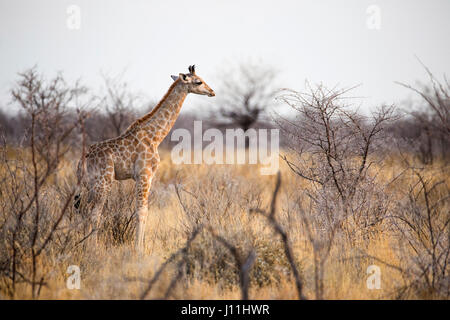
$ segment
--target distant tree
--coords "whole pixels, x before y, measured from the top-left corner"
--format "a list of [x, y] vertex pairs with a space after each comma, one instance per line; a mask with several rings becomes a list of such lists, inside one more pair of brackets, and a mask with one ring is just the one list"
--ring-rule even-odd
[[13, 123], [11, 115], [8, 114], [1, 109], [0, 110], [0, 133], [8, 138], [14, 135], [14, 123]]
[[102, 140], [119, 136], [131, 123], [137, 116], [136, 109], [137, 111], [138, 96], [130, 91], [127, 83], [122, 81], [121, 77], [110, 78], [104, 75], [105, 92], [99, 97], [99, 101], [97, 107], [97, 111], [88, 121], [86, 125], [89, 136], [93, 141]]
[[416, 135], [412, 138], [407, 139], [413, 148], [415, 148], [424, 164], [431, 164], [437, 155], [436, 149], [440, 149], [440, 154], [443, 159], [447, 158], [450, 154], [449, 150], [450, 144], [450, 84], [444, 76], [444, 81], [439, 81], [427, 67], [422, 64], [429, 78], [429, 83], [416, 87], [402, 83], [397, 83], [411, 90], [420, 96], [421, 100], [420, 106], [407, 112], [412, 118], [412, 123], [415, 128]]
[[275, 87], [274, 82], [276, 78], [276, 73], [273, 67], [253, 62], [246, 63], [242, 62], [237, 65], [228, 69], [226, 72], [222, 73], [217, 97], [218, 97], [219, 110], [225, 124], [230, 124], [245, 131], [262, 119], [264, 114], [274, 103]]

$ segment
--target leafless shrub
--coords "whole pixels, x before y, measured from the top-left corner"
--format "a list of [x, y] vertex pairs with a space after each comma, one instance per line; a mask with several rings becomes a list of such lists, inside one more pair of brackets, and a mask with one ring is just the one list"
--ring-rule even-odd
[[[68, 86], [60, 74], [47, 83], [34, 69], [21, 73], [17, 85], [12, 91], [13, 101], [19, 105], [27, 115], [29, 127], [25, 135], [24, 147], [9, 151], [5, 140], [2, 149], [2, 158], [0, 162], [1, 204], [0, 231], [1, 235], [0, 252], [0, 276], [2, 285], [0, 289], [10, 296], [14, 297], [18, 283], [30, 284], [32, 298], [37, 298], [46, 280], [45, 273], [41, 272], [42, 258], [51, 247], [71, 206], [75, 187], [59, 202], [59, 207], [47, 203], [47, 196], [52, 192], [49, 183], [56, 183], [58, 169], [68, 150], [67, 143], [70, 137], [84, 121], [86, 113], [80, 110], [75, 122], [67, 122], [65, 116], [70, 106], [80, 107], [78, 98], [87, 92], [77, 84], [73, 87]], [[13, 157], [8, 156], [10, 152], [16, 153]]]
[[294, 197], [295, 205], [293, 209], [299, 220], [302, 230], [305, 234], [311, 246], [313, 255], [313, 266], [314, 268], [313, 277], [315, 296], [317, 300], [323, 299], [324, 295], [324, 277], [326, 264], [329, 259], [332, 248], [337, 244], [343, 244], [343, 240], [339, 233], [342, 224], [344, 220], [343, 208], [337, 203], [330, 200], [330, 194], [319, 192], [315, 194], [317, 197], [315, 201], [309, 197], [309, 192], [305, 197], [305, 193], [301, 192]]
[[[345, 101], [345, 95], [353, 88], [342, 90], [330, 90], [319, 84], [316, 88], [309, 87], [309, 92], [303, 93], [286, 90], [278, 98], [296, 111], [297, 115], [295, 119], [291, 120], [280, 116], [276, 120], [286, 135], [292, 155], [283, 155], [282, 157], [292, 171], [300, 178], [310, 182], [312, 187], [307, 190], [308, 196], [317, 208], [321, 207], [329, 207], [333, 212], [334, 219], [339, 219], [339, 224], [347, 219], [351, 219], [360, 227], [371, 227], [381, 222], [385, 208], [370, 205], [369, 201], [376, 190], [374, 181], [382, 159], [380, 150], [383, 145], [383, 129], [393, 118], [393, 107], [382, 107], [374, 113], [370, 119], [349, 108]], [[364, 208], [372, 208], [371, 212], [365, 212]], [[376, 205], [386, 202], [385, 198]]]
[[239, 272], [239, 282], [241, 290], [241, 300], [248, 300], [249, 298], [248, 289], [249, 291], [249, 271], [254, 263], [256, 258], [255, 251], [252, 249], [246, 258], [242, 257], [237, 247], [232, 244], [224, 238], [219, 235], [217, 235], [215, 231], [211, 227], [209, 229], [214, 238], [219, 242], [226, 248], [228, 249], [235, 259], [235, 263]]
[[[398, 235], [398, 251], [405, 267], [402, 269], [408, 281], [408, 289], [414, 290], [418, 296], [427, 297], [443, 298], [448, 299], [450, 295], [450, 276], [449, 272], [450, 254], [450, 190], [444, 181], [436, 177], [428, 177], [418, 169], [410, 169], [415, 178], [404, 193], [403, 198], [399, 201], [390, 218], [394, 230]], [[404, 289], [403, 293], [408, 291]]]
[[176, 282], [182, 276], [183, 272], [183, 266], [187, 263], [186, 258], [186, 254], [193, 242], [201, 231], [203, 230], [203, 226], [198, 226], [191, 234], [186, 243], [184, 247], [180, 249], [169, 257], [157, 270], [152, 278], [149, 282], [147, 287], [142, 293], [140, 297], [141, 300], [146, 298], [153, 286], [159, 278], [165, 269], [170, 263], [174, 262], [177, 257], [182, 256], [182, 261], [179, 262], [177, 269], [178, 271], [176, 276], [171, 282], [165, 293], [164, 298], [166, 299], [169, 297], [170, 293], [173, 289]]
[[268, 220], [274, 229], [280, 236], [283, 242], [284, 248], [284, 252], [289, 263], [295, 280], [297, 290], [298, 298], [303, 300], [307, 298], [303, 294], [303, 285], [300, 274], [297, 267], [289, 240], [288, 235], [281, 225], [277, 221], [275, 217], [276, 210], [276, 206], [277, 198], [281, 183], [281, 175], [278, 171], [276, 185], [273, 193], [270, 210], [268, 213], [258, 208], [252, 208], [249, 212], [255, 212], [263, 214]]
[[[229, 170], [216, 170], [211, 169], [207, 176], [201, 180], [185, 182], [184, 184], [176, 183], [175, 190], [180, 203], [183, 207], [186, 214], [186, 229], [191, 230], [197, 225], [201, 224], [215, 226], [221, 226], [222, 229], [227, 227], [227, 223], [231, 228], [241, 223], [242, 216], [235, 213], [244, 212], [250, 207], [254, 207], [260, 205], [262, 200], [261, 197], [262, 187], [253, 181], [250, 181], [243, 178], [234, 177]], [[189, 184], [189, 188], [184, 186]]]
[[312, 248], [314, 264], [314, 282], [316, 299], [322, 299], [324, 295], [324, 273], [326, 262], [335, 243], [343, 244], [343, 236], [351, 243], [368, 238], [383, 221], [389, 206], [389, 199], [384, 191], [384, 187], [374, 181], [381, 169], [382, 151], [384, 142], [383, 129], [393, 118], [393, 107], [382, 107], [374, 113], [370, 119], [350, 107], [346, 94], [353, 89], [327, 89], [322, 84], [312, 88], [308, 83], [308, 92], [304, 93], [288, 90], [282, 92], [278, 98], [296, 112], [295, 118], [291, 119], [279, 116], [275, 120], [285, 135], [290, 152], [281, 157], [298, 179], [303, 191], [290, 194], [288, 201], [293, 202], [289, 209], [295, 212], [302, 228]]
[[[257, 183], [258, 179], [237, 179], [225, 171], [214, 169], [205, 178], [194, 181], [185, 181], [184, 185], [176, 184], [176, 190], [180, 204], [186, 217], [185, 229], [190, 230], [201, 224], [206, 226], [215, 233], [202, 233], [188, 251], [188, 275], [202, 279], [217, 281], [221, 286], [228, 287], [243, 283], [242, 268], [253, 250], [256, 254], [255, 261], [249, 273], [249, 280], [252, 285], [264, 286], [279, 282], [282, 276], [291, 276], [290, 264], [284, 257], [283, 243], [276, 238], [275, 242], [269, 228], [263, 224], [262, 230], [267, 229], [267, 232], [256, 231], [261, 223], [258, 217], [248, 215], [250, 208], [262, 208], [261, 185]], [[219, 237], [230, 245], [225, 245], [223, 241], [218, 241]], [[230, 251], [230, 246], [234, 248]], [[234, 253], [238, 253], [238, 257]]]

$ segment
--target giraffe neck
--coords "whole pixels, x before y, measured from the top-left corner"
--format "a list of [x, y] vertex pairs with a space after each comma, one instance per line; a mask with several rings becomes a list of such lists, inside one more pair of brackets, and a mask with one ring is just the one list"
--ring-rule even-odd
[[167, 135], [173, 126], [180, 112], [183, 103], [188, 93], [186, 89], [181, 84], [180, 80], [176, 80], [171, 86], [166, 94], [163, 98], [153, 110], [143, 117], [136, 121], [137, 126], [136, 131], [142, 132], [151, 139], [152, 144], [158, 146]]

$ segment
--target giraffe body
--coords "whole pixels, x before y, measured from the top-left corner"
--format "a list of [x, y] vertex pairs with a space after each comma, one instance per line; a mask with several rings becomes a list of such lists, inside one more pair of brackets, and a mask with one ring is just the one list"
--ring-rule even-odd
[[172, 76], [174, 82], [164, 97], [152, 111], [136, 121], [122, 134], [118, 137], [97, 143], [90, 146], [84, 160], [78, 163], [78, 175], [83, 177], [82, 184], [87, 190], [87, 201], [90, 205], [93, 231], [98, 230], [101, 213], [107, 196], [110, 191], [113, 180], [119, 180], [134, 179], [136, 184], [136, 209], [135, 214], [137, 218], [136, 239], [136, 246], [142, 249], [144, 241], [144, 233], [148, 210], [148, 199], [151, 183], [160, 161], [158, 147], [173, 126], [178, 116], [186, 96], [191, 93], [214, 96], [214, 91], [199, 77], [195, 73], [195, 66], [190, 66], [188, 75], [180, 73], [178, 77]]

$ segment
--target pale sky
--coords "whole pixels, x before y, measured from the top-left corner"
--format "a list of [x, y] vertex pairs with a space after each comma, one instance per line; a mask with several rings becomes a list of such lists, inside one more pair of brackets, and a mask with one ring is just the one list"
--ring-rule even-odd
[[[47, 76], [53, 76], [58, 70], [71, 80], [80, 78], [84, 84], [98, 89], [102, 82], [100, 71], [116, 76], [125, 70], [124, 77], [133, 91], [143, 94], [150, 99], [159, 100], [171, 83], [170, 75], [186, 71], [189, 64], [196, 64], [198, 73], [214, 90], [219, 77], [218, 70], [223, 69], [226, 63], [251, 58], [260, 59], [279, 70], [279, 82], [283, 86], [302, 91], [306, 79], [332, 86], [339, 84], [343, 86], [362, 85], [354, 94], [365, 97], [362, 104], [367, 110], [380, 103], [397, 103], [409, 97], [411, 93], [393, 82], [398, 81], [413, 83], [418, 80], [426, 80], [425, 72], [414, 56], [419, 57], [437, 76], [450, 75], [450, 0], [413, 1], [409, 0], [366, 1], [362, 0], [269, 1], [221, 0], [168, 1], [118, 0], [0, 0], [0, 107], [7, 110], [8, 91], [15, 80], [18, 72], [35, 65]], [[71, 4], [80, 7], [80, 29], [72, 30], [67, 27], [68, 15], [66, 11]], [[366, 12], [371, 4], [380, 10], [379, 29], [368, 29], [367, 24], [370, 15]], [[192, 111], [205, 102], [206, 97], [189, 97], [184, 108]]]

